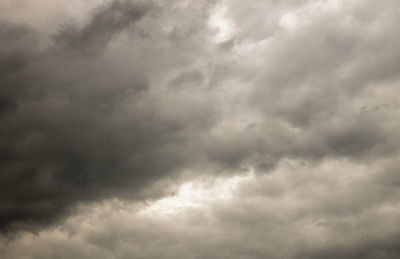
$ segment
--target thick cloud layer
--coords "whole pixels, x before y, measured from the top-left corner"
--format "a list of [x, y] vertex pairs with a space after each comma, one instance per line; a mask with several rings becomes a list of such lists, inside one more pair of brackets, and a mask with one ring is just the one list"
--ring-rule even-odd
[[26, 233], [16, 240], [8, 243], [4, 250], [4, 258], [99, 258], [297, 258], [351, 258], [391, 259], [400, 257], [399, 244], [400, 209], [398, 205], [399, 190], [391, 190], [375, 179], [379, 176], [379, 168], [386, 162], [378, 163], [373, 169], [344, 160], [325, 160], [317, 164], [308, 164], [303, 161], [283, 160], [271, 174], [259, 176], [250, 173], [234, 178], [212, 180], [198, 179], [181, 187], [177, 194], [149, 204], [128, 203], [116, 200], [109, 200], [92, 207], [81, 209], [77, 216], [71, 217], [59, 227], [44, 231], [37, 235]]
[[[163, 1], [112, 0], [72, 1], [67, 5], [62, 1], [0, 0], [0, 25], [0, 231], [9, 233], [2, 244], [6, 258], [54, 258], [61, 247], [72, 251], [66, 258], [283, 258], [398, 258], [398, 213], [400, 100], [398, 87], [400, 71], [400, 37], [397, 32], [399, 6], [395, 0], [373, 1], [342, 0], [314, 1], [199, 1], [185, 0]], [[241, 181], [227, 199], [206, 200], [202, 206], [188, 209], [183, 216], [155, 217], [146, 214], [141, 202], [156, 204], [158, 199], [164, 200], [183, 183], [196, 179], [220, 177], [228, 182], [251, 169], [255, 171], [249, 179]], [[38, 235], [25, 232], [11, 240], [13, 232], [38, 230]]]
[[[154, 8], [147, 4], [126, 1], [106, 3], [94, 11], [87, 23], [78, 28], [72, 25], [64, 25], [53, 37], [53, 43], [43, 50], [35, 44], [40, 40], [28, 26], [2, 22], [1, 131], [1, 213], [0, 228], [4, 229], [14, 223], [37, 223], [46, 224], [62, 214], [64, 210], [76, 201], [97, 199], [118, 195], [133, 197], [144, 186], [161, 177], [177, 172], [179, 168], [190, 162], [196, 154], [193, 148], [214, 120], [213, 107], [206, 93], [194, 91], [178, 92], [163, 90], [163, 85], [153, 87], [151, 80], [158, 80], [159, 71], [166, 74], [175, 64], [163, 64], [170, 54], [158, 57], [155, 51], [164, 52], [163, 47], [137, 34], [135, 26]], [[123, 32], [133, 34], [128, 40], [116, 39]], [[180, 54], [172, 45], [176, 61], [186, 53]], [[113, 50], [110, 43], [118, 41], [118, 45]], [[147, 44], [151, 44], [150, 49], [146, 50]]]

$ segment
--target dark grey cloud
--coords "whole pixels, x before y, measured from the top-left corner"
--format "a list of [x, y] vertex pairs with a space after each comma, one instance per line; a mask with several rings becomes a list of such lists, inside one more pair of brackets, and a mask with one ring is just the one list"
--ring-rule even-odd
[[65, 49], [75, 51], [82, 55], [93, 55], [103, 51], [109, 42], [122, 31], [128, 29], [143, 17], [151, 8], [150, 2], [141, 2], [141, 3], [129, 1], [113, 1], [95, 10], [88, 24], [85, 24], [81, 29], [73, 25], [66, 25], [62, 27], [55, 37], [56, 44], [65, 50]]
[[[1, 198], [0, 228], [4, 230], [12, 226], [31, 224], [47, 225], [60, 216], [77, 201], [90, 201], [112, 196], [122, 196], [132, 198], [146, 185], [172, 173], [176, 173], [196, 155], [192, 150], [204, 131], [209, 128], [213, 120], [213, 108], [204, 97], [187, 95], [179, 96], [175, 93], [158, 93], [150, 90], [148, 74], [151, 74], [151, 68], [145, 73], [140, 61], [104, 56], [107, 51], [106, 46], [116, 34], [126, 30], [146, 14], [150, 5], [129, 1], [113, 1], [95, 10], [88, 24], [78, 29], [68, 25], [55, 35], [55, 43], [44, 51], [29, 38], [36, 33], [27, 26], [3, 24], [1, 36], [2, 50], [0, 59], [2, 68], [1, 81]], [[76, 51], [83, 56], [70, 55], [70, 51]], [[147, 58], [157, 60], [156, 56]]]

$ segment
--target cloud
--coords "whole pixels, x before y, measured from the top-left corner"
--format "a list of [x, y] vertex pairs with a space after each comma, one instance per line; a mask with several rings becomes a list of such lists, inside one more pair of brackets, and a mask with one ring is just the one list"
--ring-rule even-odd
[[120, 32], [128, 28], [141, 19], [151, 7], [150, 4], [138, 3], [127, 1], [113, 1], [95, 11], [90, 20], [83, 28], [76, 28], [71, 25], [65, 25], [55, 37], [56, 44], [63, 47], [77, 52], [82, 55], [92, 55], [101, 52], [113, 38]]
[[9, 258], [68, 258], [72, 256], [83, 258], [96, 258], [100, 256], [106, 258], [175, 258], [179, 257], [198, 258], [212, 257], [217, 258], [318, 258], [340, 258], [348, 259], [361, 257], [370, 258], [395, 258], [399, 256], [398, 243], [399, 207], [395, 192], [389, 191], [375, 180], [379, 173], [380, 164], [372, 168], [344, 160], [334, 160], [330, 159], [314, 165], [303, 161], [283, 160], [271, 174], [260, 176], [250, 173], [234, 177], [212, 179], [208, 178], [199, 178], [189, 183], [182, 185], [176, 194], [148, 204], [125, 202], [116, 199], [103, 202], [90, 206], [82, 206], [79, 212], [57, 227], [43, 231], [35, 235], [28, 232], [11, 241], [3, 243], [3, 258]]
[[[232, 51], [240, 83], [249, 87], [242, 98], [247, 100], [247, 110], [240, 115], [226, 115], [224, 122], [227, 126], [224, 130], [223, 136], [217, 140], [224, 156], [214, 156], [221, 162], [260, 160], [260, 164], [273, 165], [283, 157], [301, 157], [309, 159], [317, 159], [328, 156], [346, 157], [356, 159], [386, 156], [386, 148], [393, 150], [390, 141], [397, 138], [396, 121], [398, 110], [395, 85], [398, 80], [396, 73], [389, 72], [396, 68], [393, 57], [397, 57], [397, 49], [385, 46], [398, 43], [399, 38], [388, 32], [394, 30], [396, 8], [392, 8], [392, 3], [388, 0], [385, 7], [379, 6], [379, 12], [373, 12], [374, 4], [362, 5], [355, 1], [347, 4], [340, 1], [311, 1], [300, 6], [288, 5], [289, 1], [270, 9], [271, 17], [282, 15], [277, 20], [290, 16], [294, 23], [291, 29], [280, 26], [279, 22], [270, 33], [264, 33], [264, 37], [245, 34], [251, 30], [246, 27], [241, 29], [246, 23], [238, 23], [238, 40]], [[229, 5], [228, 14], [236, 15], [257, 3], [244, 4], [236, 3]], [[235, 128], [234, 116], [242, 121], [248, 120], [248, 127]], [[264, 12], [255, 12], [250, 19], [263, 20]], [[366, 20], [360, 16], [362, 12], [370, 18]], [[371, 106], [383, 108], [375, 111]], [[258, 28], [253, 29], [260, 32]]]
[[[397, 242], [398, 208], [397, 204], [399, 137], [398, 44], [398, 6], [395, 1], [386, 0], [378, 4], [373, 1], [213, 1], [93, 1], [87, 4], [77, 1], [64, 11], [55, 4], [39, 4], [53, 24], [43, 24], [35, 8], [22, 11], [20, 6], [32, 6], [32, 2], [25, 0], [22, 5], [13, 4], [7, 0], [2, 5], [10, 9], [10, 14], [2, 16], [0, 34], [0, 230], [9, 232], [3, 241], [3, 253], [9, 257], [51, 258], [57, 256], [88, 258], [96, 257], [115, 258], [191, 258], [393, 258], [398, 256]], [[250, 169], [255, 173], [232, 189], [228, 199], [199, 199], [201, 207], [185, 208], [183, 214], [155, 217], [142, 213], [146, 203], [153, 205], [170, 198], [180, 184], [198, 180], [204, 184], [214, 177], [226, 183]], [[58, 255], [60, 249], [69, 250], [71, 254]], [[189, 202], [178, 195], [174, 201]]]
[[[66, 35], [65, 28], [56, 34], [54, 44], [44, 49], [36, 38], [42, 36], [26, 25], [5, 24], [2, 28], [2, 79], [1, 168], [1, 213], [0, 228], [4, 230], [12, 225], [46, 225], [64, 214], [75, 202], [83, 200], [95, 200], [113, 196], [133, 198], [147, 185], [171, 174], [176, 174], [196, 157], [196, 146], [214, 119], [213, 105], [209, 101], [206, 93], [193, 91], [167, 92], [158, 90], [162, 85], [153, 85], [160, 73], [168, 73], [168, 68], [160, 62], [156, 52], [163, 51], [154, 43], [150, 45], [136, 34], [137, 40], [132, 45], [128, 40], [114, 39], [115, 33], [122, 33], [130, 24], [146, 14], [144, 6], [136, 2], [112, 1], [95, 11], [88, 24]], [[175, 48], [170, 55], [183, 60], [186, 53], [180, 54]], [[68, 54], [71, 50], [91, 54], [81, 57]], [[119, 47], [106, 48], [112, 42]], [[143, 54], [145, 59], [140, 62], [138, 60]]]

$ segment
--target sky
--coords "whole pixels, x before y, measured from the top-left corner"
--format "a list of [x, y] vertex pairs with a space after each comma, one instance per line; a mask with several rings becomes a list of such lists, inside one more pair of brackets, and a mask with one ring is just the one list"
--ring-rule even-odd
[[115, 259], [201, 259], [205, 258], [260, 259], [400, 259], [400, 155], [400, 6], [397, 0], [201, 0], [0, 0], [0, 259], [92, 259], [96, 258]]

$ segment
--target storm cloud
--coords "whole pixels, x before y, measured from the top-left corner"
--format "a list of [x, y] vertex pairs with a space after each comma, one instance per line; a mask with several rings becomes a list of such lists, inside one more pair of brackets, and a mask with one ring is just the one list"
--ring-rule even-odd
[[[91, 200], [125, 193], [128, 197], [150, 182], [179, 169], [192, 159], [191, 142], [196, 142], [213, 121], [213, 108], [203, 94], [162, 92], [151, 90], [148, 68], [139, 61], [142, 49], [128, 57], [124, 52], [106, 56], [108, 42], [112, 40], [116, 33], [136, 29], [129, 27], [146, 14], [145, 8], [138, 3], [126, 2], [111, 2], [95, 10], [88, 23], [78, 30], [66, 24], [53, 37], [52, 45], [44, 51], [35, 46], [35, 32], [23, 25], [3, 24], [2, 53], [2, 107], [1, 146], [2, 196], [1, 229], [5, 228], [14, 223], [38, 223], [50, 222], [59, 215], [71, 204], [80, 200]], [[151, 62], [157, 62], [157, 57], [151, 57]], [[142, 44], [133, 42], [131, 47]]]
[[68, 3], [0, 0], [0, 23], [0, 232], [0, 256], [7, 258], [225, 258], [356, 258], [389, 259], [399, 257], [399, 203], [400, 93], [399, 86], [400, 64], [399, 7], [395, 0], [373, 1], [262, 1], [184, 0], [162, 1], [112, 0], [72, 1]]

